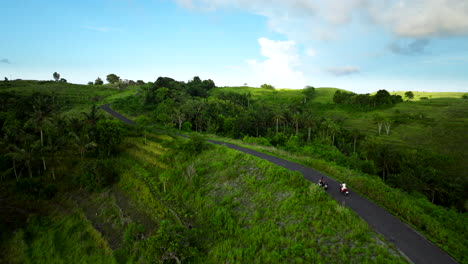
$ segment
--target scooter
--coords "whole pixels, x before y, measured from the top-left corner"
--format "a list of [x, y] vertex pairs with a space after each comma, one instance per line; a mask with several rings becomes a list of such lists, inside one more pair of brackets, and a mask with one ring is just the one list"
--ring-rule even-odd
[[328, 188], [328, 184], [320, 181], [319, 180], [318, 185], [324, 189], [325, 190], [329, 189]]
[[349, 196], [350, 193], [347, 187], [345, 185], [344, 188], [342, 184], [340, 184], [339, 189], [342, 194], [346, 196]]

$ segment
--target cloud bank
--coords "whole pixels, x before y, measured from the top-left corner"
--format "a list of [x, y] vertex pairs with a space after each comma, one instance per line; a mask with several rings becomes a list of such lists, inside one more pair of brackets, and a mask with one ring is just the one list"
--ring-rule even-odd
[[12, 63], [8, 60], [10, 59], [4, 58], [2, 59], [0, 59], [0, 63], [10, 64]]
[[356, 74], [360, 72], [360, 70], [358, 67], [350, 66], [346, 66], [344, 67], [340, 67], [330, 68], [326, 70], [328, 72], [336, 76], [344, 76], [354, 74]]
[[292, 41], [277, 41], [259, 37], [258, 42], [260, 46], [260, 53], [267, 58], [263, 61], [251, 60], [247, 61], [253, 72], [254, 76], [253, 75], [254, 82], [261, 82], [255, 84], [267, 83], [279, 88], [301, 88], [305, 86], [306, 82], [303, 72], [298, 69], [300, 62], [296, 43]]
[[429, 43], [429, 40], [425, 39], [418, 39], [411, 42], [406, 45], [402, 45], [396, 42], [391, 43], [389, 46], [390, 51], [397, 54], [404, 55], [419, 55], [424, 53], [424, 50]]
[[366, 21], [383, 27], [398, 37], [423, 38], [438, 36], [468, 35], [468, 1], [462, 0], [348, 0], [237, 0], [175, 0], [179, 4], [187, 8], [195, 8], [207, 10], [214, 10], [224, 8], [230, 8], [243, 9], [253, 13], [267, 17], [268, 23], [273, 30], [283, 33], [293, 28], [300, 21], [304, 28], [305, 32], [325, 32], [323, 28], [332, 27], [348, 24], [355, 20]]

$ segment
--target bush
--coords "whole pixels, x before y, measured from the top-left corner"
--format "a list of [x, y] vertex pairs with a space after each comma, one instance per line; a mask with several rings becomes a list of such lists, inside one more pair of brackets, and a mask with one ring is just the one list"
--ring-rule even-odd
[[192, 130], [192, 126], [191, 122], [187, 121], [183, 123], [181, 128], [182, 128], [183, 131], [187, 131], [188, 132]]
[[288, 140], [288, 138], [285, 134], [281, 133], [279, 133], [272, 137], [271, 137], [270, 141], [272, 145], [277, 146], [284, 146]]
[[91, 191], [97, 191], [103, 188], [112, 184], [118, 180], [118, 171], [114, 165], [119, 163], [112, 159], [102, 159], [98, 160], [91, 160], [86, 162], [82, 164], [81, 173], [78, 178], [78, 182], [80, 186], [87, 189]]
[[204, 137], [199, 135], [194, 134], [190, 136], [190, 140], [180, 145], [179, 149], [191, 155], [196, 155], [200, 153], [204, 150], [208, 148], [208, 146]]
[[16, 182], [15, 188], [17, 193], [19, 193], [23, 198], [28, 199], [36, 199], [38, 198], [47, 200], [53, 198], [57, 192], [57, 187], [55, 184], [47, 183], [43, 182], [43, 179], [35, 178], [23, 178]]
[[274, 86], [269, 84], [262, 84], [260, 88], [272, 90], [275, 90]]
[[260, 136], [261, 137], [256, 137], [244, 136], [243, 140], [244, 142], [254, 144], [266, 146], [272, 146], [268, 139]]

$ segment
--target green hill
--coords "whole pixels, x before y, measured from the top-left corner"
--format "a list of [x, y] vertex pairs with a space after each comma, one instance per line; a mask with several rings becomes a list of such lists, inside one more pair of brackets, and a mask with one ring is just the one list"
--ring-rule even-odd
[[[371, 199], [414, 227], [461, 262], [465, 261], [466, 215], [455, 210], [463, 211], [466, 181], [463, 172], [466, 161], [467, 101], [459, 98], [436, 98], [363, 109], [332, 103], [336, 88], [317, 88], [311, 97], [305, 98], [301, 90], [274, 90], [245, 87], [213, 88], [210, 82], [195, 80], [186, 83], [160, 77], [156, 82], [143, 86], [132, 86], [122, 90], [109, 85], [100, 87], [36, 81], [0, 82], [2, 105], [0, 117], [2, 145], [0, 162], [3, 172], [2, 199], [16, 202], [4, 220], [15, 229], [2, 229], [0, 258], [19, 263], [41, 258], [48, 262], [70, 261], [80, 254], [87, 254], [85, 261], [119, 263], [175, 257], [197, 263], [244, 262], [282, 263], [287, 262], [405, 262], [395, 250], [370, 231], [366, 224], [347, 209], [339, 205], [296, 173], [286, 171], [263, 161], [220, 147], [207, 148], [203, 139], [196, 136], [189, 140], [179, 140], [170, 136], [151, 133], [147, 129], [173, 129], [208, 133], [226, 138], [237, 138], [263, 151], [297, 161], [346, 182], [356, 191]], [[119, 111], [135, 118], [139, 126], [131, 128], [94, 114], [91, 105], [110, 103]], [[388, 134], [384, 127], [378, 134], [378, 122], [390, 122]], [[78, 243], [74, 254], [66, 254], [70, 246]], [[49, 106], [57, 111], [48, 112]], [[444, 208], [430, 202], [452, 208]]]

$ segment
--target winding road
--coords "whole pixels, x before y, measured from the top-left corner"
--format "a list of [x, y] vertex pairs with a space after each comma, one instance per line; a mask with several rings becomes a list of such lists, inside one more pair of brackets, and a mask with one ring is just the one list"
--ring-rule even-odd
[[[419, 264], [455, 264], [457, 263], [450, 255], [428, 240], [424, 236], [378, 205], [356, 193], [351, 192], [351, 195], [346, 197], [339, 193], [339, 183], [323, 174], [305, 166], [260, 152], [228, 143], [212, 140], [207, 141], [217, 145], [223, 145], [229, 148], [243, 152], [265, 160], [290, 170], [300, 172], [307, 180], [316, 183], [322, 176], [329, 185], [328, 193], [338, 202], [352, 209], [372, 227], [372, 228], [383, 236], [406, 256], [412, 263]], [[101, 106], [101, 108], [116, 118], [128, 124], [135, 124], [135, 123], [111, 109], [109, 104]]]

